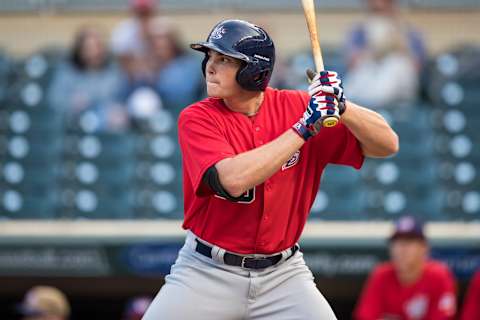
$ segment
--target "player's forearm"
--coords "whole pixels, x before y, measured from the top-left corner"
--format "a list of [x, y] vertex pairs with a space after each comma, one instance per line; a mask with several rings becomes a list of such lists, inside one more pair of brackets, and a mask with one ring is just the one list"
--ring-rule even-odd
[[342, 122], [346, 125], [359, 141], [364, 155], [368, 157], [386, 157], [395, 154], [399, 149], [399, 140], [397, 135], [381, 115], [373, 111], [357, 105], [347, 100], [347, 107], [345, 112], [342, 116]]
[[217, 163], [216, 166], [221, 184], [230, 195], [234, 197], [240, 196], [246, 191], [262, 183], [279, 170], [286, 161], [290, 159], [293, 155], [305, 142], [301, 137], [292, 130], [289, 130], [276, 139], [258, 148], [239, 154], [232, 158], [225, 159]]

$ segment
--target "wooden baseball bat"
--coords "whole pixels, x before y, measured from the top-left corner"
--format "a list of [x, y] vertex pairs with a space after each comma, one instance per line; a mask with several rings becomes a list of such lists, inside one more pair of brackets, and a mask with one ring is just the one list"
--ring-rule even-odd
[[[302, 4], [307, 25], [309, 32], [312, 51], [315, 67], [317, 72], [323, 71], [324, 67], [319, 38], [317, 30], [314, 0], [302, 0]], [[334, 116], [330, 116], [325, 118], [321, 124], [325, 127], [332, 127], [338, 124], [338, 118]]]

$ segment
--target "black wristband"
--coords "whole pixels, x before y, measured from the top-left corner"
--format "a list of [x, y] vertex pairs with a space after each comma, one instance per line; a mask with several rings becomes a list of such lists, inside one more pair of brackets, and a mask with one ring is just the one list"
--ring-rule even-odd
[[338, 104], [339, 114], [340, 116], [345, 112], [347, 107], [346, 105], [346, 101], [340, 101]]

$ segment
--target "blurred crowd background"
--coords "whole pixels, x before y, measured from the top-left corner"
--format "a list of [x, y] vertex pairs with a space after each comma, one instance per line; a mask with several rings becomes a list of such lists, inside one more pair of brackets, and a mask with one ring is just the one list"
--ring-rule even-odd
[[[276, 43], [277, 60], [271, 86], [286, 89], [307, 89], [305, 69], [313, 66], [307, 30], [299, 1], [127, 0], [78, 1], [69, 0], [8, 1], [0, 0], [0, 226], [24, 221], [75, 222], [110, 220], [111, 225], [132, 221], [168, 222], [182, 219], [181, 157], [176, 136], [176, 121], [179, 111], [206, 95], [200, 64], [203, 57], [189, 49], [188, 42], [205, 39], [211, 27], [223, 18], [242, 18], [261, 25], [268, 30]], [[367, 160], [361, 171], [331, 165], [325, 173], [310, 216], [310, 223], [329, 221], [345, 223], [390, 221], [408, 213], [429, 222], [475, 225], [480, 219], [480, 150], [477, 144], [480, 137], [480, 5], [477, 1], [405, 0], [344, 0], [317, 2], [318, 25], [326, 68], [340, 73], [347, 98], [378, 111], [389, 121], [400, 137], [400, 152], [394, 157], [384, 160]], [[5, 291], [1, 308], [13, 318], [9, 305], [34, 281], [22, 281], [22, 275], [7, 269], [13, 287]], [[128, 291], [113, 303], [105, 292], [98, 300], [110, 305], [108, 315], [121, 313]], [[475, 249], [476, 257], [469, 270], [480, 267], [480, 235], [474, 235], [466, 247]], [[146, 303], [145, 289], [136, 289], [140, 300], [130, 302], [125, 310], [139, 308]], [[30, 280], [41, 281], [44, 273], [26, 272]], [[25, 242], [8, 240], [9, 249]], [[86, 272], [87, 281], [96, 281], [93, 273]], [[345, 315], [352, 311], [350, 302], [345, 304]], [[77, 297], [77, 308], [86, 301]], [[8, 255], [0, 253], [2, 264]], [[471, 274], [463, 278], [465, 286]], [[115, 288], [113, 279], [108, 285]]]
[[[312, 65], [307, 33], [299, 5], [287, 6], [274, 17], [236, 13], [234, 2], [220, 6], [210, 19], [206, 11], [195, 14], [189, 12], [202, 9], [199, 3], [185, 1], [189, 14], [165, 9], [161, 5], [145, 0], [127, 4], [131, 15], [114, 23], [105, 8], [90, 19], [91, 10], [100, 10], [107, 4], [126, 7], [121, 1], [94, 1], [82, 8], [74, 1], [55, 6], [57, 2], [22, 8], [8, 16], [8, 20], [28, 20], [22, 14], [38, 12], [38, 16], [30, 16], [31, 24], [40, 23], [43, 30], [36, 31], [24, 21], [16, 26], [4, 27], [0, 35], [13, 37], [4, 41], [0, 59], [0, 148], [1, 162], [0, 216], [6, 219], [77, 219], [182, 218], [180, 161], [176, 137], [176, 117], [183, 108], [205, 96], [200, 55], [190, 50], [183, 33], [188, 31], [192, 41], [206, 38], [209, 26], [224, 17], [245, 17], [265, 26], [277, 41], [278, 60], [271, 86], [281, 88], [305, 89], [307, 85], [304, 69]], [[439, 24], [429, 34], [407, 19], [401, 9], [382, 5], [382, 1], [371, 1], [370, 10], [362, 9], [370, 18], [342, 16], [342, 11], [318, 12], [325, 66], [342, 74], [348, 98], [380, 111], [391, 123], [401, 137], [401, 152], [387, 161], [368, 161], [361, 173], [335, 166], [328, 171], [312, 212], [312, 218], [341, 220], [370, 219], [388, 219], [406, 211], [414, 211], [434, 220], [476, 220], [480, 215], [479, 175], [476, 171], [479, 150], [474, 147], [475, 131], [479, 118], [477, 104], [479, 74], [478, 39], [471, 40], [462, 32], [475, 28], [467, 18], [461, 25], [448, 21], [448, 14], [443, 10], [438, 17], [411, 4], [403, 7]], [[453, 30], [452, 38], [437, 41], [437, 50], [429, 50], [436, 34]], [[52, 38], [50, 32], [59, 33], [58, 28], [70, 28], [72, 32], [62, 31], [68, 40]], [[273, 2], [261, 9], [267, 12], [283, 8]], [[451, 19], [470, 13], [458, 11]], [[430, 10], [438, 10], [433, 1]], [[366, 7], [366, 1], [359, 1], [359, 5]], [[435, 21], [446, 15], [441, 24]], [[462, 10], [459, 3], [452, 8]], [[30, 41], [32, 47], [22, 48]]]

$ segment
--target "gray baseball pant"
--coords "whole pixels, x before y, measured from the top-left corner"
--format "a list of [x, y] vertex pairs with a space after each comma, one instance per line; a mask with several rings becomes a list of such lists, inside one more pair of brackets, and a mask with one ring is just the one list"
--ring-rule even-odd
[[193, 233], [188, 232], [185, 244], [182, 248], [170, 274], [166, 276], [164, 284], [142, 319], [147, 320], [297, 320], [317, 319], [326, 320], [336, 319], [334, 313], [326, 300], [318, 290], [313, 280], [313, 275], [306, 265], [301, 252], [297, 251], [294, 256], [287, 260], [290, 249], [284, 251], [282, 260], [274, 266], [258, 270], [244, 269], [240, 267], [223, 264], [223, 255], [226, 251], [214, 245], [211, 259], [195, 251], [196, 245], [196, 237]]

